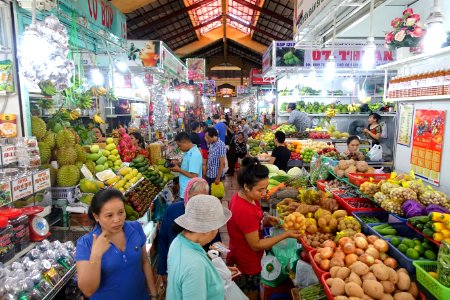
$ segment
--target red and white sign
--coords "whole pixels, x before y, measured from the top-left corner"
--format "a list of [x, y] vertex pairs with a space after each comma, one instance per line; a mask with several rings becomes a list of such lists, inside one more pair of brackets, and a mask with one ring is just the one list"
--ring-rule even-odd
[[33, 181], [32, 176], [26, 176], [13, 181], [12, 181], [11, 185], [12, 195], [12, 200], [15, 201], [29, 196], [33, 194]]
[[270, 85], [271, 83], [271, 79], [273, 78], [267, 78], [265, 81], [261, 71], [255, 68], [252, 68], [250, 72], [250, 81], [252, 85]]
[[50, 170], [48, 169], [46, 169], [33, 174], [33, 181], [34, 193], [51, 187], [50, 174]]
[[13, 163], [17, 162], [18, 160], [16, 153], [16, 146], [14, 145], [9, 145], [5, 146], [1, 146], [1, 161], [3, 166]]
[[[356, 49], [336, 49], [333, 54], [335, 58], [336, 64], [336, 68], [361, 68], [361, 62], [364, 52], [362, 49], [354, 50]], [[305, 50], [305, 58], [304, 67], [309, 67], [313, 66], [317, 68], [324, 68], [332, 52], [329, 48], [325, 50]], [[393, 61], [393, 52], [382, 48], [378, 48], [375, 53], [376, 65], [382, 65]]]
[[147, 73], [146, 73], [144, 77], [144, 82], [145, 86], [152, 86], [154, 81], [153, 80], [153, 74]]

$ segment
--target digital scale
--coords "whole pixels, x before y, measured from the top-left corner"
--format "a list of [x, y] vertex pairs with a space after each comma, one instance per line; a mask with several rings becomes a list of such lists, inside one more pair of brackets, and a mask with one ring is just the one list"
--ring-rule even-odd
[[22, 213], [28, 216], [29, 220], [29, 224], [30, 240], [34, 242], [43, 240], [50, 236], [50, 227], [46, 219], [36, 214], [43, 212], [44, 208], [39, 206], [31, 206], [22, 208]]

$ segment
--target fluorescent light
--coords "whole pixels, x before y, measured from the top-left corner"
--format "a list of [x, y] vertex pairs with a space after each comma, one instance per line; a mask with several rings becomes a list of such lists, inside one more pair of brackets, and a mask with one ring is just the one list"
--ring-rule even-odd
[[123, 72], [127, 71], [128, 67], [126, 63], [122, 61], [118, 62], [117, 62], [116, 66], [119, 71]]
[[364, 52], [361, 63], [361, 66], [363, 70], [371, 70], [374, 68], [375, 64], [375, 56], [376, 46], [374, 43], [374, 38], [372, 37], [367, 38], [367, 43], [364, 49]]
[[124, 79], [123, 75], [117, 72], [116, 71], [113, 75], [114, 87], [116, 88], [125, 86], [124, 85]]
[[352, 77], [346, 79], [342, 82], [342, 86], [344, 90], [352, 92], [354, 89], [356, 84], [355, 83], [355, 82]]
[[94, 84], [94, 85], [101, 86], [104, 84], [104, 77], [103, 75], [98, 68], [95, 68], [91, 70], [91, 78]]
[[330, 55], [328, 60], [326, 64], [325, 71], [325, 79], [328, 80], [333, 80], [335, 76], [336, 70], [336, 66], [335, 57], [332, 55]]
[[443, 22], [444, 24], [444, 18], [441, 12], [440, 3], [439, 5], [439, 0], [434, 0], [434, 3], [432, 11], [430, 15], [427, 19], [425, 23], [427, 26], [427, 31], [423, 43], [425, 51], [430, 52], [435, 51], [441, 48], [443, 43], [447, 40], [447, 34], [444, 27]]

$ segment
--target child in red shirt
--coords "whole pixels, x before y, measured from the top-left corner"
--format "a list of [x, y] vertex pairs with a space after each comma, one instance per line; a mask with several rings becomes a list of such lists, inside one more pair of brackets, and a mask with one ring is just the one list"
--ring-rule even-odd
[[227, 264], [234, 265], [242, 272], [241, 276], [237, 278], [236, 283], [247, 296], [250, 300], [258, 298], [260, 280], [261, 264], [261, 259], [265, 250], [270, 248], [277, 243], [287, 238], [300, 238], [301, 234], [294, 231], [287, 231], [277, 236], [263, 239], [263, 226], [273, 226], [279, 222], [277, 218], [269, 216], [264, 218], [260, 203], [260, 199], [264, 197], [267, 192], [269, 170], [259, 162], [257, 158], [247, 157], [242, 162], [243, 167], [239, 171], [237, 179], [240, 187], [240, 191], [234, 194], [229, 204], [229, 208], [232, 212], [232, 218], [227, 222], [227, 227], [230, 239], [229, 244], [230, 252], [227, 257]]

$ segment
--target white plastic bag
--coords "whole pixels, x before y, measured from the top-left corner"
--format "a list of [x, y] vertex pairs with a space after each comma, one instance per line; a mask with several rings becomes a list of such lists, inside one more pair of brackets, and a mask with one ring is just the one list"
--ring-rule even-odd
[[228, 268], [223, 260], [219, 256], [219, 251], [215, 250], [208, 251], [208, 255], [211, 259], [212, 263], [216, 268], [224, 283], [225, 293], [225, 300], [248, 300], [248, 298], [236, 284], [236, 283], [232, 281], [232, 273]]
[[381, 161], [383, 156], [382, 150], [382, 146], [380, 145], [374, 145], [367, 154], [367, 158], [368, 156], [371, 161]]
[[310, 264], [307, 263], [301, 260], [298, 260], [296, 267], [296, 271], [295, 280], [299, 288], [303, 288], [307, 287], [311, 285], [318, 284], [319, 282], [317, 277]]

